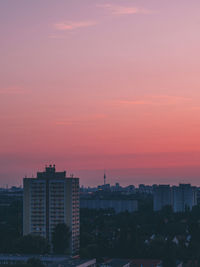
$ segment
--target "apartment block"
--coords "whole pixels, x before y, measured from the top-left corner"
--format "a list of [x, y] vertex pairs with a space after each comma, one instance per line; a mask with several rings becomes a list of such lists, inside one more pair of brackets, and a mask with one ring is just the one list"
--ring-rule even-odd
[[197, 205], [197, 189], [189, 184], [181, 184], [178, 186], [173, 186], [172, 189], [173, 212], [183, 212], [187, 210], [191, 210], [193, 206]]
[[38, 172], [36, 178], [24, 178], [23, 183], [24, 187], [23, 208], [23, 234], [25, 235], [30, 234], [43, 236], [45, 238], [51, 243], [52, 239], [52, 234], [57, 224], [64, 223], [68, 225], [71, 231], [70, 246], [70, 253], [77, 254], [79, 250], [80, 223], [79, 214], [79, 178], [70, 177], [66, 177], [66, 172], [56, 172], [55, 165], [46, 167], [45, 172]]
[[170, 185], [159, 185], [154, 188], [154, 194], [153, 192], [154, 197], [154, 201], [153, 203], [154, 207], [154, 211], [158, 211], [162, 209], [165, 206], [172, 205], [172, 203], [171, 190]]
[[170, 187], [170, 185], [160, 185], [155, 187], [153, 197], [154, 195], [154, 211], [158, 211], [162, 209], [165, 205], [166, 206], [170, 205], [172, 208], [174, 212], [184, 212], [187, 210], [191, 210], [193, 206], [197, 205], [197, 188], [192, 186], [189, 184], [179, 184], [179, 186], [174, 186]]

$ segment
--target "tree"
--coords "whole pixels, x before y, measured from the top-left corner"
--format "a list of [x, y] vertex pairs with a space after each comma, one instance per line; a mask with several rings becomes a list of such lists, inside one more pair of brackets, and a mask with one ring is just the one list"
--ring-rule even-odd
[[16, 241], [16, 246], [18, 254], [19, 253], [36, 254], [45, 254], [49, 252], [50, 248], [50, 247], [46, 239], [40, 236], [27, 235], [20, 238]]
[[42, 263], [40, 259], [34, 258], [30, 258], [27, 262], [27, 267], [45, 267], [43, 263]]
[[62, 254], [66, 253], [66, 252], [69, 247], [70, 238], [71, 234], [69, 227], [65, 224], [64, 223], [62, 224], [58, 224], [55, 228], [52, 237], [52, 241], [54, 252], [57, 254]]

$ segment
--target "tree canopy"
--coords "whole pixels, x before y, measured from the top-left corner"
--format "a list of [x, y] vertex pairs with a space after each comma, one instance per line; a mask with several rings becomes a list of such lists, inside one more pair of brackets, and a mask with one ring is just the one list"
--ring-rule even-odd
[[50, 247], [46, 239], [40, 236], [28, 235], [20, 237], [17, 241], [16, 239], [16, 249], [18, 253], [33, 254], [44, 254], [49, 252], [50, 251]]
[[69, 228], [66, 224], [62, 223], [64, 224], [58, 224], [55, 228], [52, 237], [52, 241], [54, 252], [58, 254], [62, 254], [66, 253], [68, 248], [69, 248], [69, 245], [71, 233]]

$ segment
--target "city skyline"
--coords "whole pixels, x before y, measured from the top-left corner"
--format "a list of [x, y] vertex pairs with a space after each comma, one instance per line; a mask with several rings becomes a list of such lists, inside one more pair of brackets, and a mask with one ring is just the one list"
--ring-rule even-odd
[[200, 39], [198, 32], [200, 19], [199, 14], [200, 3], [194, 0], [173, 1], [145, 0], [75, 0], [71, 1], [37, 0], [30, 2], [20, 0], [16, 1], [0, 1], [1, 58], [0, 89], [0, 186], [20, 184], [25, 175], [30, 176], [47, 164], [55, 163], [58, 169], [65, 169], [81, 178], [81, 184], [94, 185], [103, 182], [103, 169], [107, 170], [108, 180], [111, 184], [115, 180], [121, 184], [158, 183], [175, 183], [184, 182], [199, 185], [200, 167], [200, 143], [199, 139], [200, 129], [199, 119], [200, 105], [199, 77], [200, 59], [199, 51]]
[[[124, 187], [131, 185], [133, 185], [136, 187], [140, 185], [150, 186], [155, 185], [165, 185], [176, 186], [180, 184], [189, 184], [199, 187], [200, 185], [197, 179], [193, 180], [189, 178], [191, 174], [186, 172], [184, 176], [180, 178], [178, 176], [173, 178], [173, 173], [178, 173], [180, 169], [173, 169], [170, 174], [169, 169], [162, 169], [162, 176], [160, 174], [161, 169], [131, 169], [127, 170], [124, 176], [124, 169], [108, 170], [107, 171], [103, 170], [82, 170], [74, 172], [67, 170], [66, 174], [70, 177], [76, 177], [80, 174], [82, 175], [82, 179], [80, 181], [80, 186], [95, 188], [104, 184], [104, 176], [106, 173], [106, 184], [113, 186], [117, 183]], [[14, 187], [22, 187], [22, 180], [20, 176], [20, 182], [15, 183], [7, 181], [7, 183], [0, 185], [0, 187], [6, 189]], [[30, 170], [22, 177], [25, 178], [30, 177], [34, 178], [34, 172], [42, 171], [44, 167], [43, 165], [41, 168], [36, 168], [32, 173]], [[154, 172], [153, 177], [150, 176], [149, 172]], [[193, 176], [198, 169], [193, 168], [194, 171]], [[142, 172], [142, 174], [145, 178], [140, 177]], [[56, 166], [58, 165], [51, 164], [51, 166]], [[45, 167], [49, 166], [45, 163]], [[97, 177], [97, 180], [92, 178]], [[199, 174], [195, 177], [198, 178]], [[57, 170], [63, 170], [62, 168]], [[129, 178], [126, 178], [127, 174]], [[160, 180], [161, 176], [163, 180]], [[120, 178], [120, 174], [122, 175]], [[86, 182], [89, 181], [89, 183]]]

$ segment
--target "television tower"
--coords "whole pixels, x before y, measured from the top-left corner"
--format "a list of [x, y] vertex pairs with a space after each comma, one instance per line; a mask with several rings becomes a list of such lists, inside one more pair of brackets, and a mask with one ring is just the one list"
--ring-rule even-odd
[[106, 174], [104, 169], [104, 187], [106, 184]]

